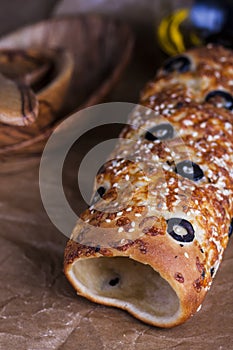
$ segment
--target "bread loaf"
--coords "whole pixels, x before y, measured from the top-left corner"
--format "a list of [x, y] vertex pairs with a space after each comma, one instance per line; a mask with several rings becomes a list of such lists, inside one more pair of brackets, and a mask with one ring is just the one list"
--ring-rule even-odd
[[193, 49], [183, 54], [169, 59], [159, 71], [155, 79], [148, 83], [141, 95], [139, 106], [132, 112], [115, 148], [105, 165], [99, 171], [96, 178], [94, 204], [83, 213], [75, 228], [65, 250], [64, 269], [67, 278], [79, 294], [95, 302], [124, 309], [139, 319], [151, 325], [162, 327], [171, 327], [181, 324], [199, 309], [218, 269], [232, 231], [233, 202], [233, 55], [231, 51], [218, 46], [211, 46]]

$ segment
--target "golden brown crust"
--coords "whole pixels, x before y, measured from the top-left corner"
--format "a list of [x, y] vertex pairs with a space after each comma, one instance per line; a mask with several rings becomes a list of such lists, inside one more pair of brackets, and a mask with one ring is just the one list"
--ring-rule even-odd
[[[65, 274], [80, 294], [94, 301], [127, 309], [131, 314], [148, 323], [156, 326], [169, 327], [182, 323], [199, 309], [217, 271], [229, 238], [229, 229], [233, 215], [233, 184], [232, 171], [233, 139], [232, 135], [233, 105], [224, 105], [226, 97], [231, 102], [233, 90], [233, 53], [223, 48], [210, 46], [189, 51], [185, 56], [190, 64], [188, 71], [183, 72], [160, 70], [155, 80], [147, 85], [142, 94], [140, 104], [129, 117], [128, 125], [121, 134], [121, 138], [106, 164], [97, 176], [96, 189], [100, 186], [106, 188], [102, 199], [83, 213], [67, 245], [65, 253]], [[87, 258], [114, 257], [127, 257], [143, 264], [151, 266], [172, 287], [179, 299], [180, 307], [175, 316], [165, 320], [157, 320], [144, 315], [125, 305], [118, 305], [114, 299], [103, 300], [80, 286], [70, 272], [77, 262]], [[154, 126], [164, 124], [173, 126], [173, 135], [166, 140], [162, 140], [145, 136]], [[194, 173], [191, 177], [181, 168], [180, 164], [187, 168], [192, 164]], [[124, 139], [137, 140], [136, 142], [124, 142]], [[116, 200], [120, 206], [114, 211]]]

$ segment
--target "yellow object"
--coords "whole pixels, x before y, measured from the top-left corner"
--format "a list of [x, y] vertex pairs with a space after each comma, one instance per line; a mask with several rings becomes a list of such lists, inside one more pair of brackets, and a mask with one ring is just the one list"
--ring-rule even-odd
[[[183, 22], [189, 18], [190, 10], [186, 8], [182, 8], [177, 10], [171, 14], [163, 18], [158, 28], [158, 39], [161, 47], [164, 51], [170, 55], [174, 55], [182, 52], [186, 50], [187, 48], [185, 44], [183, 34], [180, 27]], [[196, 46], [200, 44], [200, 40], [194, 33], [190, 33], [190, 42]]]

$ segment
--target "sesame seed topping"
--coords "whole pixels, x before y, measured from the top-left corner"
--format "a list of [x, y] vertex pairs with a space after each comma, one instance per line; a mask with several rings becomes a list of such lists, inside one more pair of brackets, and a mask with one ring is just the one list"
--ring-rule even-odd
[[187, 126], [189, 126], [193, 125], [193, 122], [190, 120], [187, 119], [183, 121], [183, 124]]

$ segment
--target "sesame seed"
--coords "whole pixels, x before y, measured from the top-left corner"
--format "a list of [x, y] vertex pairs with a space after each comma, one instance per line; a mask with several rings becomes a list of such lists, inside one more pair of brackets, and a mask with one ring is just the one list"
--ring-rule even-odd
[[193, 122], [190, 120], [184, 120], [183, 123], [184, 125], [189, 126], [193, 125]]
[[163, 164], [163, 166], [162, 166], [164, 170], [170, 170], [170, 166], [167, 164]]
[[232, 125], [228, 122], [225, 123], [225, 127], [228, 131], [228, 129], [232, 129]]
[[172, 160], [172, 156], [174, 159], [177, 155], [176, 152], [172, 151], [171, 152], [171, 157], [168, 156], [168, 160]]
[[170, 114], [170, 110], [168, 108], [163, 110], [163, 114], [168, 115]]
[[145, 114], [148, 115], [152, 113], [152, 110], [148, 109], [147, 110]]
[[168, 182], [169, 185], [173, 185], [171, 184], [175, 183], [175, 178], [170, 178]]
[[227, 58], [223, 56], [224, 57], [220, 57], [219, 61], [220, 59], [220, 62], [226, 62], [227, 60]]

